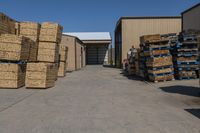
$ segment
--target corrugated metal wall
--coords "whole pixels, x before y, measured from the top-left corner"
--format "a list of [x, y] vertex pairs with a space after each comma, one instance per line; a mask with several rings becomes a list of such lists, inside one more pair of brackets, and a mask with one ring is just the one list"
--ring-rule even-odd
[[68, 60], [67, 71], [71, 71], [78, 70], [85, 66], [86, 62], [85, 64], [85, 57], [86, 59], [85, 55], [84, 44], [79, 40], [75, 37], [63, 35], [62, 37], [62, 41], [61, 44], [67, 46], [68, 48]]
[[131, 47], [133, 45], [136, 47], [134, 48], [139, 48], [139, 47], [140, 39], [139, 41], [140, 36], [144, 35], [153, 34], [160, 34], [175, 33], [179, 33], [181, 30], [181, 18], [179, 18], [167, 19], [169, 18], [163, 19], [164, 18], [160, 19], [161, 18], [155, 19], [151, 19], [147, 18], [149, 19], [123, 19], [122, 22], [122, 57], [121, 62], [122, 60], [127, 58], [127, 53], [128, 51]]
[[200, 6], [199, 6], [195, 8], [194, 8], [191, 10], [185, 13], [184, 12], [182, 16], [183, 20], [183, 30], [187, 30], [191, 29], [200, 30]]
[[72, 71], [76, 70], [75, 57], [76, 57], [75, 54], [75, 38], [74, 37], [66, 36], [62, 36], [62, 40], [61, 44], [67, 46], [68, 48], [68, 57], [67, 55], [68, 58], [67, 71]]

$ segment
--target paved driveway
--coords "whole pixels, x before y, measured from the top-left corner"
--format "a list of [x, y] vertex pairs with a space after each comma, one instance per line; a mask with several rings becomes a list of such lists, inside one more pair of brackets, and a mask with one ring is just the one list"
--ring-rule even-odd
[[108, 68], [104, 68], [100, 66], [88, 66], [82, 70], [71, 73], [64, 78], [58, 80], [55, 87], [47, 90], [27, 90], [23, 88], [16, 90], [0, 90], [0, 133], [200, 133], [200, 118], [199, 114], [200, 104], [200, 100], [197, 94], [199, 90], [198, 85], [198, 80], [184, 81], [176, 81], [156, 84], [144, 82], [136, 78], [128, 78], [124, 76], [119, 69]]

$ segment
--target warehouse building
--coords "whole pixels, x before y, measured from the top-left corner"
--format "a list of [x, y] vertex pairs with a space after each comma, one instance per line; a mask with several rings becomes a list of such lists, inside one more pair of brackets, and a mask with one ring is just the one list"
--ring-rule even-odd
[[85, 61], [87, 60], [85, 58], [86, 54], [86, 50], [85, 46], [82, 41], [78, 38], [74, 36], [67, 35], [63, 35], [62, 37], [62, 41], [61, 44], [67, 46], [68, 48], [68, 55], [67, 60], [68, 60], [67, 64], [67, 68], [66, 69], [68, 72], [78, 70], [84, 67], [85, 67], [86, 63]]
[[89, 65], [107, 65], [108, 63], [108, 51], [109, 45], [110, 45], [112, 41], [111, 36], [109, 32], [78, 32], [74, 33], [63, 33], [66, 35], [75, 36], [81, 40], [86, 46], [86, 64]]
[[192, 30], [200, 30], [200, 3], [198, 3], [198, 4], [190, 8], [182, 13], [182, 29], [183, 31]]
[[157, 34], [177, 33], [179, 33], [181, 30], [181, 17], [121, 17], [117, 23], [115, 30], [115, 63], [116, 67], [121, 67], [122, 65], [123, 60], [127, 58], [127, 53], [132, 46], [136, 47], [134, 48], [139, 48], [140, 40], [140, 36], [144, 35]]

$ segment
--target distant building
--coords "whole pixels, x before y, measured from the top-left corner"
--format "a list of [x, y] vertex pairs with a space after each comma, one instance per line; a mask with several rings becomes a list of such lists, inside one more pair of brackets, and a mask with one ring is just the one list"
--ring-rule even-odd
[[183, 31], [188, 30], [200, 30], [200, 3], [198, 3], [198, 4], [194, 6], [183, 12], [182, 13], [182, 29]]
[[107, 65], [108, 63], [108, 50], [109, 46], [112, 42], [111, 36], [109, 32], [77, 32], [73, 33], [64, 33], [64, 35], [66, 35], [75, 36], [81, 40], [86, 47], [86, 64], [89, 65], [98, 65], [96, 64]]
[[68, 72], [78, 70], [82, 68], [83, 66], [84, 68], [86, 64], [85, 60], [86, 52], [85, 46], [82, 41], [78, 38], [74, 36], [64, 35], [63, 34], [61, 44], [66, 46], [68, 47], [67, 64], [66, 69]]
[[121, 67], [122, 65], [123, 60], [127, 58], [127, 53], [132, 46], [136, 47], [134, 48], [139, 48], [140, 40], [140, 36], [144, 35], [155, 34], [160, 34], [175, 33], [179, 33], [181, 30], [181, 17], [177, 17], [172, 16], [168, 17], [121, 17], [117, 23], [115, 30], [115, 64], [117, 67]]

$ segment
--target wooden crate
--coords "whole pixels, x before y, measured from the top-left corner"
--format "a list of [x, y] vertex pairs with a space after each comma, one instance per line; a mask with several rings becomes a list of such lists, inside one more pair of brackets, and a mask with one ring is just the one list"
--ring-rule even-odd
[[18, 61], [27, 61], [29, 59], [30, 45], [30, 39], [23, 36], [19, 36], [11, 34], [2, 34], [0, 37], [0, 60]]
[[57, 43], [49, 42], [39, 42], [38, 53], [37, 57], [37, 61], [46, 62], [54, 63], [59, 62], [59, 45]]
[[145, 35], [140, 37], [140, 42], [143, 43], [147, 43], [161, 40], [161, 38], [160, 34], [156, 34], [154, 35]]
[[56, 23], [45, 22], [41, 24], [41, 28], [40, 32], [39, 41], [49, 42], [53, 42], [60, 43], [62, 38], [62, 35], [63, 27]]
[[58, 77], [64, 77], [66, 73], [66, 63], [64, 62], [60, 62], [59, 65], [58, 73]]
[[61, 45], [59, 47], [60, 61], [65, 62], [67, 60], [68, 48], [67, 46]]
[[160, 57], [150, 58], [147, 60], [146, 65], [148, 67], [155, 67], [168, 66], [173, 65], [172, 58], [171, 56], [166, 56], [164, 57]]
[[34, 41], [37, 42], [38, 42], [39, 38], [40, 30], [41, 25], [39, 23], [31, 22], [20, 22], [20, 35], [22, 35], [29, 38]]
[[25, 85], [25, 76], [26, 68], [26, 64], [22, 64], [6, 63], [1, 63], [0, 66], [0, 88], [11, 88], [16, 89], [14, 88], [19, 88]]
[[26, 88], [49, 88], [54, 86], [55, 84], [55, 69], [53, 64], [47, 63], [29, 63], [27, 64], [26, 79], [26, 83], [25, 81]]

